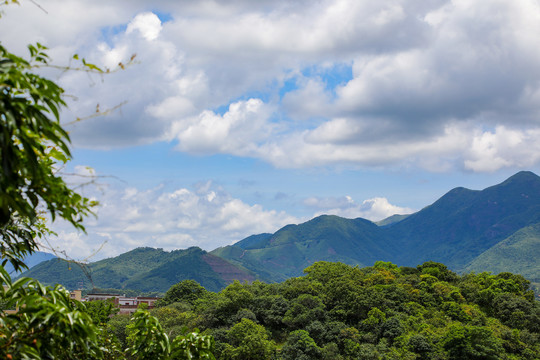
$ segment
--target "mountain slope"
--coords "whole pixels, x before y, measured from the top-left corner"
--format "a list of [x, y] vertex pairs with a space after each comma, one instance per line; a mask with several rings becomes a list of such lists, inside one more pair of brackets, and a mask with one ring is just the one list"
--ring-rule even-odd
[[506, 239], [498, 243], [474, 259], [465, 269], [468, 272], [474, 271], [476, 272], [489, 271], [494, 273], [509, 272], [518, 273], [535, 282], [540, 282], [540, 223], [538, 223], [521, 229]]
[[[523, 228], [540, 222], [540, 177], [530, 172], [520, 172], [500, 184], [481, 191], [465, 189], [461, 187], [453, 189], [431, 205], [414, 214], [407, 216], [392, 217], [378, 226], [364, 219], [345, 219], [334, 216], [322, 216], [300, 225], [288, 225], [271, 235], [263, 234], [258, 237], [249, 237], [231, 246], [217, 249], [212, 252], [257, 273], [263, 279], [279, 280], [300, 275], [303, 268], [318, 260], [341, 261], [350, 264], [371, 265], [378, 260], [391, 261], [400, 265], [414, 266], [429, 260], [445, 263], [455, 271], [461, 271], [478, 256]], [[535, 277], [540, 277], [536, 269], [531, 274], [536, 273]], [[513, 272], [521, 272], [514, 268]]]
[[94, 287], [101, 288], [133, 289], [143, 291], [157, 291], [164, 292], [171, 286], [185, 279], [194, 279], [209, 290], [216, 291], [224, 287], [234, 279], [251, 281], [255, 279], [254, 275], [244, 269], [237, 267], [222, 259], [218, 259], [197, 247], [193, 247], [185, 250], [178, 250], [167, 252], [161, 249], [145, 248], [138, 248], [113, 258], [106, 259], [83, 266], [60, 259], [55, 259], [41, 263], [22, 275], [35, 278], [47, 285], [59, 283], [71, 289], [82, 287], [90, 289]]
[[[300, 274], [304, 268], [316, 261], [340, 261], [348, 264], [366, 266], [377, 260], [383, 260], [392, 258], [393, 250], [385, 246], [385, 237], [374, 223], [364, 219], [346, 219], [335, 216], [322, 215], [300, 225], [288, 225], [270, 236], [263, 234], [255, 243], [252, 236], [234, 245], [214, 250], [212, 254], [223, 257], [258, 273], [261, 278], [269, 280], [278, 281]], [[261, 273], [259, 269], [265, 269]]]
[[459, 188], [452, 190], [433, 204], [386, 229], [387, 234], [395, 247], [403, 249], [394, 260], [399, 264], [414, 265], [429, 260], [443, 262], [453, 269], [461, 270], [477, 256], [522, 228], [540, 221], [540, 177], [530, 172], [520, 172], [504, 182], [481, 191], [475, 191]]
[[[34, 253], [23, 258], [23, 260], [28, 267], [31, 268], [35, 266], [44, 261], [46, 261], [55, 258], [56, 256], [52, 254], [44, 252], [38, 251], [34, 252]], [[8, 262], [5, 267], [5, 270], [9, 273], [10, 273], [14, 272], [14, 269], [10, 263]]]

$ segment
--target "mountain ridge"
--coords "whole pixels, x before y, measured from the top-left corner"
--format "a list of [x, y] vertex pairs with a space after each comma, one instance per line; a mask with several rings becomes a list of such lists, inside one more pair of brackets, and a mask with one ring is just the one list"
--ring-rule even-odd
[[[540, 177], [531, 172], [524, 171], [517, 173], [501, 183], [482, 190], [472, 190], [461, 187], [453, 188], [432, 204], [413, 214], [395, 217], [386, 223], [382, 220], [379, 225], [363, 218], [347, 219], [332, 215], [322, 215], [300, 224], [289, 224], [273, 233], [256, 234], [245, 238], [232, 245], [221, 247], [208, 252], [198, 248], [171, 251], [165, 254], [162, 249], [143, 248], [90, 264], [94, 277], [107, 277], [110, 286], [98, 286], [117, 288], [128, 286], [137, 287], [141, 290], [156, 291], [175, 281], [192, 278], [213, 289], [219, 289], [236, 277], [243, 282], [258, 279], [265, 281], [282, 281], [290, 277], [301, 276], [304, 269], [316, 261], [338, 261], [351, 265], [370, 266], [378, 260], [389, 261], [401, 266], [415, 266], [426, 261], [434, 261], [443, 263], [455, 271], [480, 270], [490, 268], [486, 264], [504, 260], [500, 248], [511, 246], [513, 263], [519, 258], [523, 259], [523, 264], [517, 264], [533, 279], [540, 279], [534, 258], [526, 255], [540, 240], [540, 231], [536, 227], [540, 222]], [[61, 272], [54, 270], [58, 275], [57, 282], [67, 281]], [[38, 267], [31, 274], [41, 280]], [[141, 264], [130, 267], [125, 264], [136, 261]], [[56, 266], [66, 266], [59, 264], [50, 265], [49, 273]], [[220, 267], [229, 269], [225, 271], [215, 271]], [[147, 262], [144, 256], [150, 256]]]

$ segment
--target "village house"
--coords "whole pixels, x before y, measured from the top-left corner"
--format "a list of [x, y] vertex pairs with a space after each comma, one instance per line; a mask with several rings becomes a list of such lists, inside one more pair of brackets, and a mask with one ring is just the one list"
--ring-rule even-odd
[[84, 297], [81, 296], [81, 290], [76, 290], [71, 292], [71, 296], [72, 298], [83, 302], [88, 301], [104, 300], [113, 302], [119, 309], [119, 314], [130, 314], [134, 313], [141, 304], [147, 304], [149, 310], [150, 309], [154, 308], [156, 301], [160, 299], [156, 297], [144, 297], [140, 296], [134, 297], [129, 297], [125, 295], [115, 294], [91, 293], [88, 294]]

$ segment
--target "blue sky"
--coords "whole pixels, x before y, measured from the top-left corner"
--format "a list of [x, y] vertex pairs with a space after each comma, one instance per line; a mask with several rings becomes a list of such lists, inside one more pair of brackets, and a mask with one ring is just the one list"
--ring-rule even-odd
[[480, 189], [499, 183], [521, 169], [540, 173], [540, 48], [536, 45], [540, 28], [540, 6], [535, 0], [489, 2], [436, 0], [427, 2], [389, 0], [257, 1], [78, 1], [43, 0], [40, 8], [25, 0], [5, 8], [0, 23], [0, 42], [14, 53], [25, 54], [25, 44], [38, 41], [48, 46], [55, 64], [67, 64], [74, 53], [112, 71], [136, 53], [136, 63], [106, 76], [41, 69], [66, 89], [68, 106], [61, 115], [64, 125], [97, 112], [123, 105], [104, 116], [90, 118], [66, 126], [72, 138], [73, 160], [64, 171], [67, 179], [77, 185], [90, 178], [96, 181], [81, 188], [85, 195], [99, 199], [98, 217], [87, 219], [87, 234], [79, 233], [62, 223], [52, 224], [59, 236], [49, 239], [49, 245], [77, 259], [110, 257], [142, 245], [173, 249], [199, 246], [207, 250], [227, 245], [255, 233], [272, 232], [289, 223], [299, 223], [321, 214], [334, 214], [350, 218], [361, 217], [376, 221], [396, 213], [410, 213], [425, 207], [456, 186]]

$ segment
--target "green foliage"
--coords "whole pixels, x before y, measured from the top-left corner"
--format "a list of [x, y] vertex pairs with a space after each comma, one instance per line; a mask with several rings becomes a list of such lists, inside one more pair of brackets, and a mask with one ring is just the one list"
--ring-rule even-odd
[[202, 335], [196, 330], [185, 335], [179, 335], [171, 342], [157, 319], [149, 314], [147, 310], [138, 310], [133, 317], [129, 329], [130, 333], [127, 341], [131, 343], [131, 347], [126, 350], [133, 359], [155, 359], [159, 360], [164, 359], [186, 360], [197, 359], [214, 359], [213, 353], [214, 341], [211, 336]]
[[118, 347], [122, 350], [128, 348], [127, 336], [128, 338], [127, 329], [128, 325], [130, 321], [130, 316], [126, 314], [120, 314], [114, 316], [110, 318], [103, 330], [105, 332], [108, 334], [111, 341], [115, 341], [118, 343]]
[[95, 301], [87, 302], [85, 305], [86, 308], [85, 311], [90, 317], [94, 322], [97, 325], [105, 324], [109, 321], [111, 316], [117, 314], [119, 310], [111, 301], [99, 300]]
[[292, 328], [297, 329], [303, 328], [312, 322], [317, 321], [324, 321], [326, 316], [325, 307], [321, 300], [317, 297], [309, 294], [302, 294], [292, 301], [283, 319], [283, 322]]
[[162, 328], [157, 319], [144, 310], [138, 310], [133, 317], [133, 325], [130, 329], [131, 331], [128, 337], [128, 341], [131, 345], [128, 351], [134, 359], [165, 359], [169, 356], [171, 349], [169, 338]]
[[[31, 72], [34, 67], [48, 65], [48, 58], [43, 45], [29, 46], [31, 60], [25, 60], [10, 53], [0, 44], [0, 160], [2, 169], [0, 175], [0, 253], [2, 260], [0, 267], [0, 304], [3, 309], [16, 309], [11, 313], [0, 311], [0, 359], [126, 359], [126, 354], [131, 359], [213, 359], [213, 339], [196, 331], [176, 337], [171, 343], [158, 321], [144, 310], [138, 310], [130, 324], [109, 320], [117, 310], [108, 302], [93, 302], [86, 305], [70, 298], [70, 294], [61, 286], [47, 287], [33, 279], [26, 277], [13, 281], [3, 266], [9, 262], [16, 271], [25, 268], [24, 257], [36, 251], [38, 238], [51, 233], [44, 225], [45, 216], [64, 219], [78, 229], [83, 230], [82, 220], [91, 213], [91, 208], [95, 203], [77, 193], [67, 186], [57, 169], [70, 159], [68, 134], [59, 124], [60, 108], [65, 105], [62, 96], [63, 90], [55, 83]], [[81, 59], [87, 71], [102, 71], [98, 67]], [[131, 345], [128, 349], [122, 350], [125, 343]]]
[[166, 293], [164, 297], [156, 302], [156, 307], [165, 306], [171, 304], [175, 302], [185, 302], [189, 304], [193, 304], [196, 300], [202, 297], [207, 293], [206, 289], [194, 280], [184, 280], [169, 288]]
[[286, 343], [282, 349], [281, 354], [283, 360], [310, 360], [321, 359], [323, 355], [322, 349], [318, 347], [314, 340], [310, 337], [308, 332], [304, 330], [298, 330], [291, 332], [287, 339]]
[[491, 330], [486, 328], [473, 326], [451, 325], [442, 340], [442, 345], [448, 352], [450, 359], [475, 359], [494, 360], [502, 358], [503, 348], [500, 339], [496, 338]]
[[91, 213], [90, 208], [96, 203], [70, 189], [56, 169], [72, 157], [68, 147], [69, 137], [66, 131], [60, 126], [59, 117], [60, 110], [65, 104], [62, 98], [63, 90], [55, 83], [32, 72], [35, 66], [47, 64], [48, 60], [45, 47], [39, 44], [29, 46], [30, 59], [26, 60], [8, 52], [4, 47], [0, 45], [0, 160], [2, 168], [0, 175], [0, 235], [2, 239], [1, 253], [4, 265], [8, 260], [17, 269], [23, 265], [21, 258], [37, 249], [35, 239], [48, 233], [40, 218], [38, 208], [44, 209], [53, 220], [58, 216], [83, 231], [82, 219]]
[[235, 360], [258, 360], [271, 359], [275, 351], [275, 344], [270, 338], [264, 327], [248, 319], [243, 319], [228, 331], [227, 336], [228, 342], [223, 351], [221, 358]]
[[196, 300], [192, 308], [184, 310], [194, 322], [214, 335], [216, 340], [216, 358], [221, 359], [249, 359], [255, 349], [276, 348], [276, 344], [283, 344], [274, 356], [278, 359], [489, 359], [533, 359], [540, 350], [538, 311], [540, 304], [531, 297], [528, 283], [522, 276], [511, 274], [468, 274], [460, 276], [449, 271], [444, 264], [428, 262], [414, 268], [401, 268], [391, 263], [381, 262], [372, 267], [362, 268], [327, 262], [319, 262], [308, 268], [305, 277], [290, 279], [280, 284], [244, 283], [237, 282], [218, 293], [210, 293], [202, 299]]
[[1, 301], [5, 307], [19, 309], [15, 314], [2, 314], [0, 318], [0, 353], [3, 358], [56, 358], [60, 359], [77, 358], [84, 359], [99, 358], [103, 355], [99, 338], [100, 331], [94, 324], [81, 303], [71, 300], [66, 290], [60, 287], [45, 287], [35, 280], [25, 277], [13, 282], [3, 267], [9, 262], [16, 271], [26, 267], [23, 258], [37, 250], [37, 239], [51, 233], [44, 225], [45, 214], [54, 220], [58, 216], [83, 231], [82, 219], [91, 213], [91, 208], [95, 203], [77, 193], [67, 186], [57, 169], [70, 159], [68, 133], [59, 125], [59, 110], [65, 104], [62, 98], [63, 91], [57, 84], [32, 72], [33, 67], [47, 64], [48, 58], [45, 47], [39, 44], [29, 46], [30, 60], [13, 55], [0, 45], [0, 160], [2, 168], [0, 175], [0, 254], [3, 262], [0, 267]]
[[8, 274], [0, 266], [0, 294], [8, 308], [14, 307], [19, 310], [14, 314], [1, 314], [0, 319], [0, 357], [8, 359], [16, 356], [24, 359], [28, 358], [37, 359], [45, 358], [68, 359], [75, 357], [82, 359], [89, 359], [100, 358], [102, 352], [99, 345], [98, 336], [99, 330], [86, 312], [82, 303], [72, 300], [66, 290], [60, 287], [51, 288], [42, 286], [39, 282], [29, 278], [22, 278], [12, 282]]
[[187, 360], [196, 359], [203, 359], [214, 360], [215, 358], [213, 354], [214, 348], [214, 340], [212, 336], [203, 336], [198, 333], [198, 331], [193, 331], [184, 336], [178, 336], [173, 340], [172, 347], [171, 359]]

